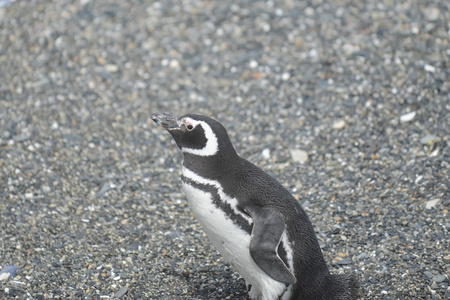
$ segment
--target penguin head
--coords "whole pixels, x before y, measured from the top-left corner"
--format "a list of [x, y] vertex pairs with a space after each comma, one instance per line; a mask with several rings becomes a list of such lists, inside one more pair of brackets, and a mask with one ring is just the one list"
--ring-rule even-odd
[[213, 156], [218, 155], [219, 152], [234, 150], [225, 128], [217, 121], [206, 116], [194, 114], [187, 114], [177, 118], [177, 117], [164, 113], [156, 113], [151, 116], [153, 121], [160, 125], [168, 131], [184, 154], [191, 154], [197, 156]]

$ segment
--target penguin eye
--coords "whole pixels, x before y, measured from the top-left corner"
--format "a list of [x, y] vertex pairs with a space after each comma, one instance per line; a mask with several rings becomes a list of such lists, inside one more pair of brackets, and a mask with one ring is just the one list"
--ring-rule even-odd
[[188, 131], [192, 131], [194, 128], [195, 127], [191, 124], [186, 124], [186, 127]]

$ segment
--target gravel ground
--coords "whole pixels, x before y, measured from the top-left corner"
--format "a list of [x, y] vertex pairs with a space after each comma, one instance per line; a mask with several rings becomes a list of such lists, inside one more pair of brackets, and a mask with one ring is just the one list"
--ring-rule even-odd
[[[308, 212], [332, 272], [356, 272], [361, 279], [365, 299], [450, 299], [450, 149], [450, 2], [442, 0], [376, 1], [324, 0], [292, 1], [235, 1], [57, 0], [0, 0], [0, 271], [0, 298], [15, 299], [248, 299], [243, 281], [213, 248], [190, 212], [180, 188], [181, 154], [168, 134], [150, 121], [150, 113], [164, 110], [180, 115], [188, 112], [203, 113], [218, 119], [226, 126], [239, 153], [265, 169], [291, 190]], [[18, 274], [13, 278], [6, 276], [15, 266]]]

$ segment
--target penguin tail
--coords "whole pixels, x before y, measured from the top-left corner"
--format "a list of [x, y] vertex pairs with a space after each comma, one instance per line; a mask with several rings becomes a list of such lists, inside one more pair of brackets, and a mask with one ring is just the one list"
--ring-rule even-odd
[[337, 275], [328, 275], [327, 282], [328, 282], [325, 286], [328, 291], [327, 295], [333, 295], [328, 299], [341, 300], [354, 300], [361, 296], [360, 293], [360, 283], [358, 279], [355, 274], [341, 274]]

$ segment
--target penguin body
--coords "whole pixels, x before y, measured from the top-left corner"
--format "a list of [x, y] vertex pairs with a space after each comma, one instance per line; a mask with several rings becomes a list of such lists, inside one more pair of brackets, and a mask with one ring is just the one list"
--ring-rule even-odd
[[182, 186], [194, 215], [202, 226], [214, 246], [221, 254], [239, 273], [244, 279], [250, 290], [249, 295], [251, 299], [266, 300], [328, 299], [339, 300], [355, 299], [358, 292], [358, 281], [352, 275], [330, 275], [312, 226], [305, 212], [295, 198], [277, 181], [252, 163], [238, 156], [229, 138], [225, 128], [218, 122], [205, 116], [189, 114], [177, 118], [167, 114], [157, 113], [151, 116], [153, 120], [164, 127], [172, 136], [184, 155], [182, 174]]

